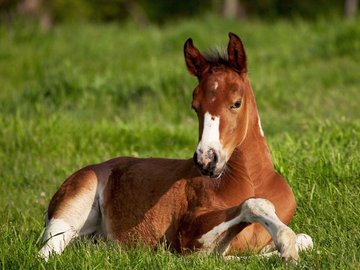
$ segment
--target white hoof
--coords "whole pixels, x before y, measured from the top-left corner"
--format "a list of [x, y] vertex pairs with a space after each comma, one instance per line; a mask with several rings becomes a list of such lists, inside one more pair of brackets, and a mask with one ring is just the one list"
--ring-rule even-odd
[[308, 250], [313, 248], [313, 241], [311, 237], [309, 235], [305, 234], [301, 233], [303, 234], [297, 234], [296, 239], [296, 247], [298, 251], [303, 251]]
[[39, 251], [38, 256], [43, 259], [47, 262], [51, 254], [51, 251], [48, 246], [43, 246], [45, 247], [41, 247], [43, 248]]

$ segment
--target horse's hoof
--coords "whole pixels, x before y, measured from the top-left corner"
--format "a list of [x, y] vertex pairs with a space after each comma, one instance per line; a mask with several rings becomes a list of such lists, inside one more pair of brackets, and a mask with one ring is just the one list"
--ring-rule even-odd
[[278, 232], [277, 237], [276, 245], [279, 252], [280, 252], [283, 262], [292, 263], [296, 263], [299, 259], [298, 250], [297, 252], [296, 243], [296, 235], [289, 227], [285, 227]]
[[297, 250], [300, 251], [311, 250], [313, 247], [313, 242], [312, 238], [309, 235], [302, 233], [301, 234], [297, 234], [296, 241]]

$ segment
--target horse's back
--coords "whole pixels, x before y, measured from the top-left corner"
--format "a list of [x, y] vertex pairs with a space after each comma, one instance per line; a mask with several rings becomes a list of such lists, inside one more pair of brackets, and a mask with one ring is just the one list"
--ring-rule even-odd
[[135, 163], [137, 160], [133, 158], [121, 157], [119, 158], [113, 159], [102, 163], [90, 165], [83, 168], [75, 172], [66, 179], [52, 198], [49, 204], [47, 212], [47, 220], [54, 218], [63, 218], [70, 222], [74, 217], [78, 216], [79, 212], [82, 212], [85, 206], [92, 206], [100, 191], [105, 187], [108, 178], [114, 166], [118, 166], [122, 167], [126, 166], [130, 163]]

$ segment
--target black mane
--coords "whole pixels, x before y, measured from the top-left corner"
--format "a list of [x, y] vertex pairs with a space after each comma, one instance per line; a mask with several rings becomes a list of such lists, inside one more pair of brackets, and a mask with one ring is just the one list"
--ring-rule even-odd
[[234, 70], [239, 73], [245, 73], [247, 72], [246, 63], [246, 57], [244, 54], [245, 60], [244, 59], [245, 62], [244, 67], [237, 66], [236, 64], [230, 64], [228, 57], [228, 53], [225, 51], [221, 52], [217, 50], [211, 50], [203, 54], [206, 61], [210, 64], [210, 69], [216, 69], [226, 67], [226, 68], [230, 68]]
[[209, 63], [213, 66], [221, 66], [219, 65], [229, 66], [228, 57], [227, 52], [221, 52], [217, 50], [212, 50], [205, 53], [204, 56], [208, 63]]

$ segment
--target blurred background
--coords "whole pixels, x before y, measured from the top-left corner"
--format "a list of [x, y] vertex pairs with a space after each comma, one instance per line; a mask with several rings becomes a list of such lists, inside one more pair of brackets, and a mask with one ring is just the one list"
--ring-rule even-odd
[[[249, 73], [268, 137], [274, 134], [300, 131], [327, 121], [352, 121], [359, 118], [360, 80], [360, 22], [358, 14], [358, 0], [212, 0], [208, 1], [158, 0], [0, 0], [0, 104], [4, 126], [12, 127], [14, 119], [25, 125], [24, 129], [31, 130], [31, 121], [48, 124], [50, 115], [58, 126], [70, 124], [67, 128], [76, 128], [87, 123], [123, 124], [130, 130], [138, 128], [147, 129], [143, 122], [156, 122], [160, 129], [166, 126], [176, 134], [183, 130], [192, 139], [183, 145], [192, 147], [196, 140], [197, 122], [190, 108], [191, 94], [197, 80], [190, 76], [185, 68], [182, 50], [185, 39], [192, 37], [197, 47], [203, 52], [212, 47], [223, 52], [227, 44], [227, 33], [231, 31], [239, 35], [243, 41], [248, 55]], [[127, 147], [112, 148], [110, 143], [108, 157], [118, 155], [117, 148], [127, 153]], [[156, 147], [149, 152], [160, 150]], [[130, 144], [134, 138], [129, 136]], [[129, 151], [136, 156], [136, 151]]]
[[239, 19], [246, 19], [256, 17], [261, 17], [262, 19], [273, 20], [277, 18], [284, 18], [291, 19], [296, 18], [315, 19], [321, 17], [342, 16], [348, 19], [356, 16], [358, 5], [358, 0], [320, 0], [316, 1], [306, 0], [224, 0], [210, 0], [206, 1], [198, 0], [185, 1], [179, 0], [160, 0], [156, 1], [146, 0], [79, 0], [75, 1], [69, 0], [0, 0], [0, 18], [2, 23], [10, 23], [21, 16], [23, 19], [37, 21], [41, 26], [43, 30], [49, 30], [55, 25], [62, 22], [75, 21], [109, 22], [113, 21], [120, 22], [131, 20], [140, 25], [145, 25], [151, 22], [152, 23], [162, 24], [182, 18], [187, 17], [199, 16], [205, 13], [215, 13], [224, 18]]
[[[182, 52], [185, 40], [190, 37], [202, 52], [210, 48], [225, 51], [229, 31], [236, 33], [243, 41], [247, 54], [249, 74], [266, 138], [271, 150], [275, 167], [290, 183], [298, 203], [298, 210], [291, 224], [295, 231], [307, 233], [314, 237], [316, 248], [303, 257], [299, 268], [314, 269], [359, 269], [360, 223], [359, 213], [360, 195], [360, 23], [357, 0], [190, 0], [0, 0], [0, 248], [0, 265], [2, 269], [46, 269], [50, 268], [73, 269], [111, 269], [110, 264], [119, 269], [125, 269], [130, 257], [130, 269], [189, 269], [189, 256], [182, 259], [177, 255], [159, 265], [155, 256], [147, 255], [149, 259], [127, 256], [125, 252], [94, 245], [70, 247], [68, 252], [46, 265], [36, 257], [41, 241], [45, 210], [50, 199], [59, 186], [70, 173], [89, 164], [100, 162], [118, 156], [188, 158], [192, 156], [197, 143], [198, 121], [191, 107], [192, 92], [198, 81], [187, 72]], [[229, 262], [217, 262], [210, 267], [195, 258], [193, 269], [226, 269]], [[254, 260], [248, 261], [247, 269], [268, 269], [270, 261]], [[273, 259], [270, 268], [282, 268], [281, 261]], [[153, 261], [153, 267], [139, 267], [138, 263]], [[231, 269], [239, 269], [235, 261]]]

